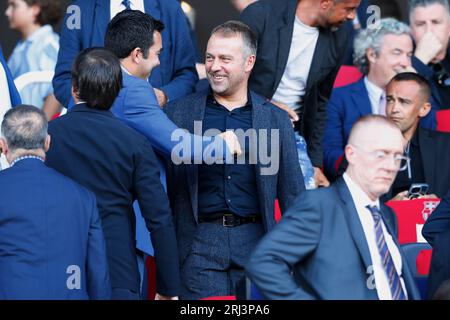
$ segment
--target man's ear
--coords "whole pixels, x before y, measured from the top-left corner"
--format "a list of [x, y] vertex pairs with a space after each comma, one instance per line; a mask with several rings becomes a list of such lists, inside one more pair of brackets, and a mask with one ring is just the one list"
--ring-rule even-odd
[[354, 162], [355, 151], [353, 146], [348, 144], [345, 146], [344, 153], [345, 151], [345, 157], [348, 163], [350, 164]]
[[431, 110], [431, 104], [429, 102], [425, 102], [420, 108], [419, 113], [419, 117], [422, 118], [428, 115]]
[[319, 0], [320, 2], [320, 4], [319, 5], [322, 10], [328, 10], [334, 6], [334, 0]]
[[366, 51], [366, 55], [369, 62], [374, 63], [375, 63], [375, 60], [377, 56], [375, 52], [372, 48], [368, 48]]
[[44, 151], [47, 152], [49, 150], [51, 141], [51, 136], [48, 134], [45, 141], [44, 147]]
[[6, 153], [8, 150], [8, 146], [5, 139], [4, 138], [0, 138], [0, 145], [1, 153], [7, 154]]
[[134, 63], [138, 64], [140, 63], [140, 59], [139, 55], [142, 54], [142, 50], [139, 48], [134, 48], [130, 54], [131, 58], [131, 59]]

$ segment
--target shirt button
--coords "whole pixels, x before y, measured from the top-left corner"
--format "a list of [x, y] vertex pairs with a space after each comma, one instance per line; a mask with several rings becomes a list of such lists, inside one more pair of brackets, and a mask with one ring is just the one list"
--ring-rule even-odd
[[231, 201], [231, 199], [228, 199], [227, 202], [230, 203]]
[[227, 179], [230, 180], [231, 178], [231, 176], [228, 176]]

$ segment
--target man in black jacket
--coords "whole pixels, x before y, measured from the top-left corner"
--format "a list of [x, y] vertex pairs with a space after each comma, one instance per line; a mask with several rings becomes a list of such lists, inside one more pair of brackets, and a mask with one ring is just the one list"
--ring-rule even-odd
[[320, 170], [323, 165], [322, 141], [326, 120], [326, 107], [333, 85], [336, 76], [346, 52], [348, 34], [345, 28], [337, 29], [343, 23], [355, 18], [359, 0], [260, 0], [244, 9], [240, 19], [250, 26], [257, 36], [258, 40], [257, 60], [249, 82], [250, 89], [269, 99], [278, 106], [288, 112], [292, 120], [296, 122], [296, 131], [305, 138], [307, 145], [307, 152], [314, 168], [314, 174], [316, 185], [328, 187], [329, 183]]
[[401, 130], [406, 141], [405, 153], [410, 159], [406, 170], [399, 172], [394, 182], [388, 199], [395, 195], [394, 201], [407, 199], [407, 192], [412, 183], [427, 183], [429, 187], [429, 193], [438, 197], [443, 197], [450, 188], [450, 133], [432, 131], [419, 127], [420, 119], [429, 113], [431, 106], [429, 102], [430, 92], [430, 87], [425, 78], [415, 73], [398, 73], [386, 87], [386, 109], [387, 117], [398, 125]]
[[116, 118], [109, 110], [118, 94], [122, 83], [122, 72], [119, 61], [111, 51], [93, 48], [85, 50], [77, 58], [72, 69], [72, 95], [76, 104], [68, 114], [49, 123], [49, 132], [52, 137], [52, 147], [47, 154], [46, 164], [91, 190], [96, 196], [106, 242], [106, 250], [110, 272], [113, 299], [140, 299], [140, 278], [136, 257], [135, 234], [135, 218], [133, 210], [133, 201], [137, 199], [151, 236], [154, 248], [157, 270], [157, 299], [172, 298], [178, 296], [180, 287], [178, 255], [174, 229], [168, 199], [160, 182], [158, 162], [152, 148], [147, 139]]

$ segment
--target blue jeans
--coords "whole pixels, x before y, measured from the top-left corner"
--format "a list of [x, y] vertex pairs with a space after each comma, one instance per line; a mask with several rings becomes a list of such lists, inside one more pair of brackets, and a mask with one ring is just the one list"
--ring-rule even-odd
[[314, 169], [312, 164], [308, 156], [307, 151], [307, 146], [306, 142], [302, 136], [297, 132], [295, 132], [295, 138], [298, 156], [301, 169], [303, 176], [305, 187], [308, 190], [315, 189], [316, 187], [314, 179]]

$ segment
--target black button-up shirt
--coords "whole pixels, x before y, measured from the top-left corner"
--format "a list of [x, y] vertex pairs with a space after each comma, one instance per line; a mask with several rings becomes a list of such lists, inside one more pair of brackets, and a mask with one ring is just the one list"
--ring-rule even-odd
[[[235, 156], [233, 164], [213, 164], [211, 165], [203, 164], [199, 166], [199, 185], [198, 189], [199, 217], [203, 217], [214, 218], [230, 212], [243, 217], [251, 216], [259, 214], [259, 206], [256, 182], [256, 173], [255, 165], [249, 162], [249, 146], [248, 139], [246, 139], [245, 147], [241, 145], [244, 154], [238, 158], [245, 157], [245, 164], [241, 164], [237, 162], [237, 156]], [[252, 128], [252, 106], [250, 96], [248, 94], [248, 101], [246, 105], [230, 111], [218, 103], [210, 93], [207, 99], [205, 112], [202, 129], [204, 134], [207, 129], [217, 129], [221, 131], [241, 129], [245, 131]]]
[[402, 171], [398, 172], [397, 176], [393, 184], [393, 196], [397, 195], [398, 193], [409, 189], [412, 183], [426, 183], [425, 179], [423, 166], [418, 136], [418, 131], [417, 129], [413, 137], [410, 141], [408, 151], [407, 149], [406, 155], [410, 157], [410, 167]]

